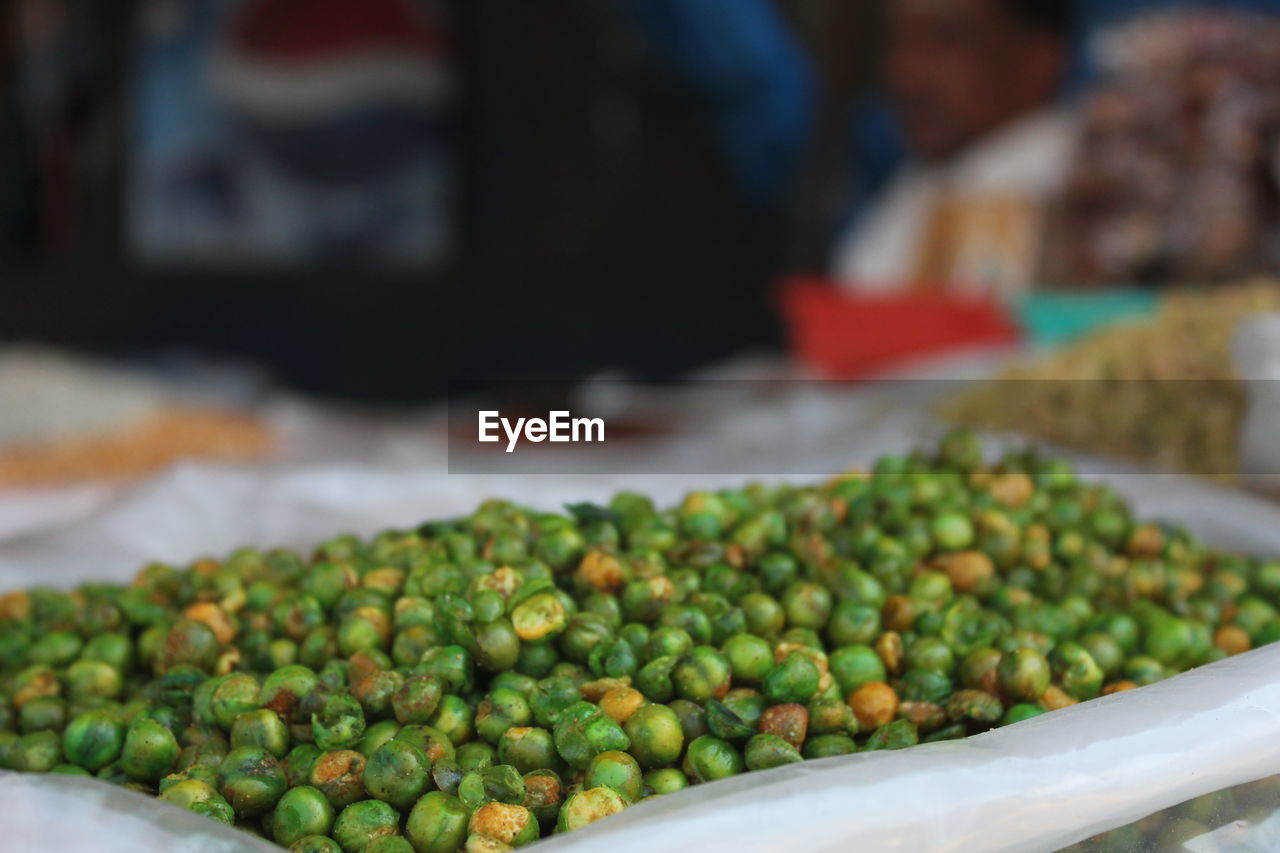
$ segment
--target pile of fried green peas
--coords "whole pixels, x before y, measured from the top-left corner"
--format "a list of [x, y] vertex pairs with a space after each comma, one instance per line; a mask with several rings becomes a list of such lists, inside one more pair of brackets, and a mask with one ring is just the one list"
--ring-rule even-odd
[[987, 464], [975, 435], [956, 431], [931, 452], [881, 458], [872, 470], [805, 487], [766, 485], [693, 493], [669, 511], [632, 492], [551, 515], [492, 500], [466, 518], [322, 543], [311, 555], [250, 549], [187, 566], [146, 565], [130, 586], [87, 585], [71, 593], [36, 588], [0, 596], [0, 766], [11, 770], [97, 776], [308, 853], [500, 851], [583, 826], [649, 797], [785, 763], [964, 737], [1108, 693], [1140, 687], [1186, 669], [1280, 639], [1280, 563], [1208, 550], [1185, 531], [1138, 521], [1107, 486], [1080, 481], [1066, 464], [1025, 450]]

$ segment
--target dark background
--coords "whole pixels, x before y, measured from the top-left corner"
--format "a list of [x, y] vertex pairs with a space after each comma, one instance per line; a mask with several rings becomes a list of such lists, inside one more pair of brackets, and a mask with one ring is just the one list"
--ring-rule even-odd
[[129, 91], [137, 2], [72, 2], [78, 71], [57, 121], [38, 129], [23, 125], [13, 97], [13, 15], [0, 13], [0, 94], [0, 339], [47, 342], [126, 358], [174, 347], [266, 363], [283, 382], [304, 390], [361, 399], [411, 402], [441, 394], [446, 380], [578, 375], [617, 367], [645, 376], [667, 376], [747, 348], [779, 344], [770, 295], [778, 271], [815, 265], [826, 169], [843, 155], [837, 143], [848, 118], [843, 107], [871, 78], [881, 4], [823, 0], [784, 0], [780, 3], [821, 70], [828, 107], [794, 199], [766, 208], [747, 203], [732, 186], [699, 108], [606, 4], [590, 0], [482, 1], [452, 4], [461, 50], [464, 96], [455, 129], [463, 173], [458, 209], [463, 243], [454, 263], [430, 273], [380, 273], [358, 268], [217, 271], [141, 267], [125, 252], [123, 174], [127, 160]]

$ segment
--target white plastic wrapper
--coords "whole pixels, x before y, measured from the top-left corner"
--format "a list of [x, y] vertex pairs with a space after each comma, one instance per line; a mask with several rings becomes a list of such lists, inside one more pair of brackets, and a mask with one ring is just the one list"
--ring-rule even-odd
[[[702, 786], [641, 805], [580, 832], [543, 843], [548, 851], [736, 850], [1051, 851], [1202, 794], [1280, 772], [1280, 645], [1216, 664], [1150, 687], [1097, 700], [965, 741], [806, 763]], [[486, 497], [498, 495], [550, 510], [570, 501], [603, 500], [618, 489], [639, 489], [671, 502], [689, 488], [711, 485], [708, 477], [461, 477], [407, 470], [337, 467], [258, 471], [193, 466], [179, 468], [126, 492], [75, 525], [0, 540], [0, 589], [42, 583], [66, 587], [90, 578], [126, 580], [146, 560], [184, 561], [248, 544], [304, 547], [345, 529], [362, 534], [468, 512]], [[257, 840], [155, 801], [88, 780], [0, 773], [0, 851], [209, 851], [270, 849]], [[1254, 552], [1280, 554], [1280, 507], [1177, 477], [1118, 473], [1112, 464], [1105, 473], [1145, 516], [1183, 521], [1215, 545]], [[888, 448], [860, 447], [831, 460], [830, 471]], [[897, 449], [923, 436], [896, 430]]]

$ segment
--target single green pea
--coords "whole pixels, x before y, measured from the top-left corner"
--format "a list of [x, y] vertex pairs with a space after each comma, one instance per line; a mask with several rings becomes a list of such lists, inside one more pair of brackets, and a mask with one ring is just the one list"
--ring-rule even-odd
[[882, 629], [881, 608], [855, 601], [844, 599], [837, 603], [826, 628], [828, 638], [835, 647], [872, 644], [880, 634]]
[[355, 698], [347, 694], [335, 693], [326, 698], [320, 711], [312, 715], [311, 724], [314, 741], [322, 750], [336, 750], [354, 747], [359, 741], [365, 730], [365, 720], [363, 708]]
[[887, 674], [883, 661], [872, 647], [864, 645], [848, 645], [835, 650], [829, 657], [828, 661], [831, 674], [838, 684], [842, 694], [846, 696], [866, 683], [887, 681]]
[[498, 802], [511, 805], [523, 803], [526, 791], [522, 774], [515, 767], [508, 765], [494, 765], [467, 772], [458, 786], [458, 797], [466, 807], [473, 810], [489, 802]]
[[505, 688], [497, 688], [478, 706], [475, 718], [476, 731], [483, 740], [490, 744], [496, 745], [505, 731], [513, 727], [526, 726], [532, 721], [532, 711], [527, 700], [521, 693]]
[[769, 643], [761, 637], [741, 632], [731, 637], [724, 643], [723, 652], [730, 664], [734, 683], [745, 684], [759, 684], [773, 665], [773, 651]]
[[[257, 817], [274, 807], [287, 788], [287, 781], [283, 768], [272, 753], [260, 747], [245, 746], [231, 751], [218, 768], [218, 790], [232, 807], [239, 818]], [[126, 741], [126, 755], [129, 749]]]
[[723, 703], [715, 700], [708, 700], [705, 704], [706, 721], [709, 732], [716, 737], [735, 743], [744, 742], [756, 732], [756, 726], [746, 722], [735, 712]]
[[1029, 703], [1020, 703], [1010, 707], [1004, 714], [1001, 720], [1001, 725], [1009, 725], [1039, 716], [1045, 713], [1044, 709], [1038, 705]]
[[29, 700], [20, 708], [18, 716], [20, 732], [27, 733], [42, 730], [60, 732], [65, 728], [68, 710], [67, 702], [60, 697], [45, 696]]
[[426, 794], [415, 804], [406, 821], [405, 834], [417, 853], [455, 853], [463, 848], [468, 832], [470, 810], [455, 797], [439, 791], [433, 791]]
[[396, 720], [382, 720], [366, 728], [364, 733], [356, 747], [356, 751], [368, 758], [380, 747], [397, 736], [403, 727]]
[[816, 759], [851, 754], [857, 751], [857, 746], [853, 738], [847, 735], [835, 734], [821, 734], [806, 739], [803, 749], [803, 758], [808, 759]]
[[975, 532], [972, 522], [968, 517], [956, 512], [948, 512], [936, 515], [932, 520], [930, 529], [934, 540], [940, 549], [948, 551], [960, 551], [970, 547], [974, 543]]
[[768, 734], [755, 734], [747, 744], [745, 751], [745, 764], [748, 770], [756, 771], [774, 768], [803, 760], [799, 751], [791, 744], [776, 735]]
[[743, 772], [745, 768], [745, 764], [739, 752], [728, 742], [710, 735], [704, 735], [691, 742], [685, 759], [695, 778], [702, 782], [713, 781]]
[[338, 843], [329, 836], [313, 835], [299, 838], [288, 847], [289, 853], [342, 853], [342, 849]]
[[233, 724], [230, 735], [230, 747], [255, 746], [262, 747], [278, 758], [283, 758], [289, 747], [289, 732], [287, 727], [277, 714], [273, 711], [264, 708], [241, 714]]
[[[558, 769], [562, 763], [556, 750], [552, 731], [539, 727], [522, 726], [509, 728], [500, 736], [497, 749], [497, 758], [500, 763], [511, 765], [526, 774], [539, 769]], [[633, 736], [632, 750], [636, 749]]]
[[455, 760], [455, 749], [453, 744], [444, 733], [432, 727], [423, 725], [410, 725], [404, 727], [396, 734], [395, 739], [409, 742], [423, 751], [426, 756], [435, 763], [445, 758]]
[[63, 760], [63, 755], [60, 736], [55, 732], [44, 730], [22, 735], [8, 749], [8, 762], [17, 770], [24, 772], [44, 773], [49, 772]]
[[957, 723], [963, 722], [975, 727], [982, 728], [989, 727], [1001, 719], [1004, 711], [999, 699], [986, 691], [967, 689], [952, 694], [945, 705], [947, 714], [951, 721]]
[[461, 745], [457, 748], [455, 758], [460, 768], [467, 771], [482, 769], [494, 765], [496, 757], [496, 750], [486, 742], [480, 741], [473, 741]]
[[389, 740], [371, 754], [364, 769], [363, 782], [366, 790], [370, 796], [388, 803], [402, 812], [407, 811], [430, 787], [432, 783], [430, 774], [431, 762], [421, 750], [406, 741]]
[[573, 794], [566, 801], [561, 809], [557, 823], [557, 829], [561, 832], [570, 832], [585, 827], [591, 823], [622, 811], [628, 806], [624, 797], [612, 788], [606, 787], [595, 787], [586, 789]]
[[630, 802], [634, 803], [643, 796], [643, 785], [642, 772], [638, 763], [629, 753], [615, 750], [600, 753], [592, 757], [586, 769], [583, 785], [587, 788], [602, 786], [613, 788]]
[[1095, 698], [1099, 695], [1104, 679], [1104, 672], [1084, 646], [1073, 642], [1066, 642], [1058, 645], [1050, 655], [1050, 662], [1055, 680], [1074, 698], [1084, 700]]
[[765, 676], [762, 687], [764, 695], [772, 702], [779, 704], [788, 703], [803, 703], [811, 699], [818, 690], [821, 674], [817, 666], [809, 656], [796, 650], [788, 654], [781, 662], [771, 667]]
[[916, 726], [907, 720], [897, 720], [879, 727], [869, 738], [865, 747], [867, 751], [903, 749], [920, 743]]
[[363, 800], [347, 806], [339, 813], [333, 823], [332, 836], [346, 853], [362, 853], [372, 842], [381, 837], [398, 834], [400, 817], [397, 811], [390, 805], [379, 800]]
[[562, 780], [553, 770], [539, 769], [525, 774], [524, 779], [526, 794], [523, 805], [530, 810], [538, 821], [544, 833], [553, 831], [563, 801], [564, 791]]
[[403, 683], [392, 698], [392, 706], [396, 720], [403, 725], [416, 724], [425, 724], [437, 710], [443, 695], [443, 688], [437, 679], [428, 675], [412, 676]]
[[318, 789], [307, 786], [299, 786], [291, 789], [281, 796], [272, 813], [271, 826], [273, 840], [279, 845], [290, 846], [307, 836], [327, 836], [334, 824], [334, 810], [326, 797]]
[[562, 758], [573, 767], [584, 771], [593, 755], [612, 750], [626, 750], [630, 745], [630, 739], [619, 725], [596, 706], [587, 702], [577, 702], [566, 709], [556, 724], [553, 733], [555, 745]]
[[997, 671], [1000, 689], [1008, 696], [1020, 700], [1031, 702], [1038, 701], [1048, 687], [1051, 679], [1051, 669], [1049, 663], [1043, 654], [1031, 648], [1017, 648], [1004, 654], [998, 664]]
[[62, 749], [68, 761], [95, 772], [119, 758], [125, 742], [125, 726], [117, 714], [110, 711], [88, 711], [73, 719], [62, 734]]
[[172, 770], [181, 750], [171, 730], [159, 723], [146, 717], [138, 717], [129, 725], [120, 756], [121, 767], [130, 781], [155, 782]]
[[261, 686], [255, 677], [247, 674], [233, 674], [217, 682], [209, 700], [210, 712], [215, 723], [225, 730], [230, 730], [239, 714], [260, 708]]
[[54, 774], [67, 775], [73, 775], [87, 777], [92, 777], [91, 773], [83, 767], [72, 764], [59, 764], [52, 768], [49, 772]]
[[310, 777], [313, 766], [322, 754], [321, 750], [313, 744], [300, 744], [289, 751], [281, 762], [282, 767], [285, 773], [290, 788], [306, 785]]
[[678, 768], [670, 767], [648, 771], [643, 778], [645, 790], [654, 795], [663, 795], [683, 790], [689, 786], [689, 781], [686, 775]]

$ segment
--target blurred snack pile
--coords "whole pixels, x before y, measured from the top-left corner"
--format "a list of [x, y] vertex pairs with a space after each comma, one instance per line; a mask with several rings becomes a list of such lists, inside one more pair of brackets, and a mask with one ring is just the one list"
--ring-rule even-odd
[[222, 406], [173, 399], [161, 385], [130, 371], [80, 362], [72, 358], [39, 350], [15, 350], [0, 354], [0, 397], [7, 402], [0, 414], [0, 490], [131, 478], [154, 472], [187, 457], [239, 462], [259, 459], [270, 453], [273, 443], [271, 430], [257, 418]]
[[993, 380], [959, 394], [944, 404], [940, 414], [949, 421], [999, 432], [1016, 432], [1059, 445], [1229, 482], [1239, 473], [1239, 443], [1248, 399], [1232, 359], [1232, 344], [1241, 321], [1251, 315], [1280, 310], [1280, 281], [1261, 280], [1211, 291], [1174, 291], [1164, 298], [1155, 319], [1100, 330], [1033, 363], [1012, 368]]
[[1209, 9], [1163, 12], [1143, 16], [1099, 36], [1093, 46], [1103, 79], [1084, 102], [1083, 135], [1064, 203], [1065, 227], [1060, 230], [1062, 261], [1073, 280], [1100, 282], [1169, 281], [1223, 281], [1263, 272], [1280, 272], [1280, 178], [1280, 54], [1271, 47], [1280, 40], [1280, 18], [1245, 12]]

